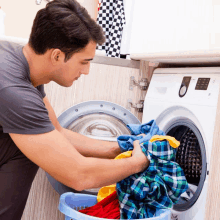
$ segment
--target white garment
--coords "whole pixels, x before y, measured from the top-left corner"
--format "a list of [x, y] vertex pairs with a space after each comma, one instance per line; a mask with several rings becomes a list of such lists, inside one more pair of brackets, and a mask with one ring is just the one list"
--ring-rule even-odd
[[5, 35], [5, 28], [4, 21], [6, 14], [1, 8], [0, 11], [0, 35]]

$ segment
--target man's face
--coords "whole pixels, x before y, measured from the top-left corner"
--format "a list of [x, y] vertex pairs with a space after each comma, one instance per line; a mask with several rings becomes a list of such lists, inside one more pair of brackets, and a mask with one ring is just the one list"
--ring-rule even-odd
[[81, 74], [85, 74], [85, 75], [89, 74], [90, 62], [94, 57], [96, 48], [96, 43], [92, 41], [90, 41], [84, 49], [79, 52], [73, 54], [71, 58], [66, 62], [63, 61], [58, 70], [57, 70], [53, 80], [57, 83], [62, 86], [69, 87], [73, 84], [73, 82], [79, 78]]

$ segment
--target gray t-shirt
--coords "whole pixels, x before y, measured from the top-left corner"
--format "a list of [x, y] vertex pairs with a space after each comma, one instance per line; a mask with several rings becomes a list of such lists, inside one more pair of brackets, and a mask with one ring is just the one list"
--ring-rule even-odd
[[35, 88], [31, 83], [30, 79], [30, 75], [29, 66], [27, 61], [23, 53], [21, 45], [15, 43], [4, 41], [0, 41], [0, 138], [3, 133], [31, 134], [39, 134], [48, 132], [54, 130], [55, 128], [49, 118], [47, 110], [43, 101], [43, 98], [45, 97], [44, 86], [45, 85], [41, 85]]

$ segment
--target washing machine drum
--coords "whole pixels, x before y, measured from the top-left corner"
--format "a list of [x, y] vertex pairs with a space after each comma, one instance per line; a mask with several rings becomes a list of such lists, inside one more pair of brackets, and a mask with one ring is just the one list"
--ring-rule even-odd
[[[117, 137], [124, 134], [130, 134], [130, 130], [125, 126], [128, 124], [141, 124], [139, 120], [130, 112], [124, 108], [116, 104], [110, 102], [102, 101], [90, 101], [81, 103], [70, 108], [63, 113], [57, 118], [62, 127], [66, 128], [91, 138], [109, 141], [117, 141]], [[53, 177], [46, 173], [49, 181], [53, 187], [60, 195], [66, 192], [73, 192], [97, 195], [100, 188], [92, 189], [85, 190], [80, 192], [68, 187], [54, 179]]]
[[193, 121], [181, 119], [172, 124], [165, 132], [168, 135], [176, 138], [180, 142], [180, 146], [178, 148], [176, 155], [176, 162], [180, 165], [183, 170], [189, 186], [188, 190], [183, 194], [181, 196], [178, 202], [174, 207], [174, 210], [181, 211], [185, 211], [192, 207], [197, 200], [201, 192], [205, 181], [207, 165], [206, 160], [206, 154], [204, 142], [202, 138], [201, 134], [196, 126], [191, 122]]

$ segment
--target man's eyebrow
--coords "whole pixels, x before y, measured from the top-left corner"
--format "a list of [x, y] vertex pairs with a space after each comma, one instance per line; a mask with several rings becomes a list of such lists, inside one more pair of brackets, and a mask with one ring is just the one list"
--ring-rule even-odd
[[92, 58], [90, 59], [84, 59], [84, 61], [92, 61], [94, 59]]

